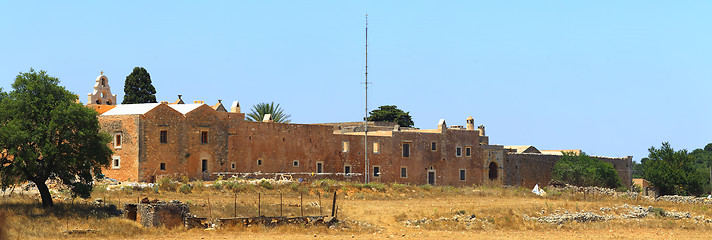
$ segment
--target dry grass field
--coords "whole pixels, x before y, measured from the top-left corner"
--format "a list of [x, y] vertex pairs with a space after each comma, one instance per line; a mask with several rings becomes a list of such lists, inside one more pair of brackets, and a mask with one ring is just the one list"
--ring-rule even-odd
[[[575, 239], [709, 239], [712, 232], [712, 224], [692, 218], [679, 219], [652, 213], [643, 218], [619, 218], [589, 222], [566, 221], [560, 224], [539, 222], [524, 217], [539, 217], [559, 213], [576, 213], [587, 212], [603, 215], [621, 216], [629, 212], [629, 206], [651, 206], [659, 212], [688, 212], [693, 216], [702, 216], [707, 219], [712, 218], [712, 209], [703, 204], [679, 204], [667, 202], [656, 202], [640, 199], [585, 195], [567, 192], [559, 193], [552, 191], [545, 197], [538, 196], [523, 188], [479, 187], [439, 187], [390, 184], [358, 184], [328, 181], [300, 184], [295, 183], [280, 185], [253, 185], [223, 181], [217, 184], [210, 182], [193, 182], [189, 189], [186, 183], [165, 184], [151, 188], [111, 186], [98, 185], [90, 200], [72, 199], [63, 193], [57, 193], [55, 209], [43, 209], [34, 194], [22, 194], [4, 195], [0, 201], [0, 223], [5, 222], [0, 228], [0, 233], [6, 230], [8, 239], [268, 239], [462, 239], [474, 237], [488, 239], [540, 239], [544, 238]], [[134, 222], [116, 216], [110, 204], [117, 205], [136, 201], [140, 198], [181, 201], [188, 204], [193, 215], [216, 218], [256, 216], [258, 211], [265, 216], [280, 216], [280, 192], [282, 196], [282, 216], [317, 215], [327, 215], [331, 213], [332, 192], [337, 190], [338, 217], [341, 222], [333, 227], [301, 225], [230, 227], [213, 229], [145, 228]], [[86, 233], [66, 234], [67, 229], [94, 230]], [[105, 203], [95, 205], [95, 198], [102, 198]]]

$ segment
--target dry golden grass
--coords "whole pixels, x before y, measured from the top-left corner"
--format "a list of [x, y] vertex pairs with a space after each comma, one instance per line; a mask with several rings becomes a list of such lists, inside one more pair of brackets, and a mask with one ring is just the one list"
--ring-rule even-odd
[[[479, 187], [440, 187], [391, 184], [376, 184], [366, 185], [327, 181], [304, 184], [275, 186], [270, 190], [260, 186], [220, 187], [194, 186], [188, 195], [177, 190], [145, 189], [106, 190], [105, 186], [98, 186], [93, 195], [94, 198], [102, 198], [109, 204], [135, 202], [141, 198], [168, 200], [176, 199], [188, 203], [193, 214], [203, 217], [222, 218], [252, 216], [257, 215], [257, 201], [261, 202], [260, 215], [279, 216], [279, 194], [282, 194], [282, 215], [297, 216], [301, 214], [300, 195], [304, 205], [304, 215], [327, 215], [331, 213], [332, 191], [337, 190], [338, 215], [342, 222], [332, 230], [322, 226], [232, 227], [208, 231], [197, 229], [144, 228], [134, 222], [112, 216], [109, 207], [96, 206], [80, 198], [70, 202], [57, 201], [55, 209], [43, 209], [35, 197], [14, 195], [0, 200], [0, 212], [6, 212], [8, 235], [10, 239], [53, 239], [64, 238], [87, 239], [235, 239], [302, 239], [307, 238], [342, 239], [346, 238], [367, 239], [395, 237], [407, 239], [480, 237], [489, 239], [588, 238], [688, 238], [707, 238], [712, 231], [712, 224], [697, 223], [691, 219], [676, 220], [658, 217], [639, 219], [617, 219], [603, 222], [583, 223], [546, 224], [524, 219], [524, 215], [536, 217], [560, 211], [601, 213], [600, 208], [625, 204], [651, 206], [669, 211], [681, 211], [712, 218], [712, 210], [707, 205], [660, 202], [566, 193], [556, 193], [542, 198], [523, 188]], [[480, 220], [469, 225], [453, 221], [443, 221], [415, 226], [406, 226], [405, 220], [449, 218], [456, 216], [469, 216], [473, 214]], [[62, 232], [73, 229], [95, 229], [94, 233], [67, 235]], [[614, 211], [607, 214], [620, 214], [625, 210]], [[321, 214], [318, 206], [321, 194]], [[237, 208], [235, 208], [235, 194], [237, 194]]]

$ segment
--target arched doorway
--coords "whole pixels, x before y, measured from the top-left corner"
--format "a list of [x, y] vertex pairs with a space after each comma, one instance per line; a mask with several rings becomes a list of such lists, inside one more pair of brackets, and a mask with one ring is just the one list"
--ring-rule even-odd
[[498, 168], [496, 163], [495, 162], [491, 162], [489, 165], [489, 180], [497, 180], [498, 176]]

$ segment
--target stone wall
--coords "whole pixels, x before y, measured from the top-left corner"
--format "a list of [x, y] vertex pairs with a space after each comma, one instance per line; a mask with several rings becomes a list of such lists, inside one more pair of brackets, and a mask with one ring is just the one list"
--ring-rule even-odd
[[[183, 114], [164, 103], [141, 115], [101, 116], [102, 130], [108, 132], [123, 131], [126, 139], [122, 148], [116, 151], [127, 164], [118, 169], [107, 169], [108, 176], [123, 181], [154, 181], [164, 175], [181, 175], [193, 179], [214, 179], [218, 174], [271, 173], [293, 174], [299, 177], [316, 179], [323, 178], [363, 181], [364, 165], [363, 132], [335, 133], [333, 125], [309, 124], [289, 124], [269, 122], [246, 122], [242, 113], [218, 112], [206, 105]], [[368, 138], [369, 176], [372, 181], [427, 184], [429, 172], [433, 172], [435, 185], [469, 185], [483, 183], [483, 152], [480, 141], [479, 131], [459, 129], [428, 130], [411, 130], [370, 132]], [[403, 156], [404, 142], [409, 145], [409, 156]], [[162, 130], [167, 133], [167, 141], [163, 144], [160, 139]], [[208, 142], [203, 144], [201, 132], [208, 132]], [[374, 167], [379, 167], [379, 176], [374, 176]], [[406, 168], [406, 176], [401, 176], [401, 168]], [[206, 172], [202, 172], [204, 159], [207, 166]], [[378, 144], [379, 152], [374, 152], [374, 143]], [[464, 180], [460, 179], [460, 170], [464, 170]], [[344, 174], [348, 165], [351, 175]], [[457, 157], [456, 150], [459, 146], [461, 153]], [[431, 149], [432, 142], [436, 144], [436, 150]], [[466, 155], [469, 147], [470, 155]]]
[[183, 203], [171, 201], [173, 202], [163, 202], [144, 204], [138, 204], [137, 208], [136, 221], [145, 227], [158, 227], [163, 226], [167, 228], [179, 227], [184, 225], [184, 219], [188, 217], [190, 213], [187, 205]]
[[[522, 186], [530, 188], [537, 184], [540, 186], [546, 186], [551, 179], [553, 169], [556, 163], [562, 156], [560, 155], [553, 155], [526, 153], [508, 153], [505, 162], [505, 185]], [[632, 187], [632, 156], [621, 158], [612, 158], [608, 157], [590, 156], [611, 163], [617, 171], [621, 179], [624, 186], [628, 187]]]

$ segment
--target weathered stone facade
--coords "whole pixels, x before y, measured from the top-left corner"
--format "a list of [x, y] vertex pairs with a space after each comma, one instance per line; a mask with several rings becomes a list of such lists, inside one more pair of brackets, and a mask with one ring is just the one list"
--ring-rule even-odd
[[[530, 188], [537, 184], [540, 186], [546, 186], [551, 179], [554, 166], [558, 160], [563, 156], [560, 155], [533, 153], [515, 153], [511, 152], [507, 154], [505, 162], [505, 167], [504, 171], [506, 175], [504, 178], [504, 185], [518, 185]], [[617, 158], [594, 156], [590, 156], [600, 160], [611, 163], [616, 170], [621, 178], [623, 185], [630, 188], [632, 185], [632, 156], [621, 158]]]
[[[212, 179], [219, 175], [240, 174], [254, 176], [262, 174], [287, 174], [300, 178], [332, 178], [346, 180], [363, 181], [365, 169], [364, 154], [364, 132], [339, 130], [334, 124], [293, 124], [245, 121], [242, 113], [217, 111], [206, 104], [170, 104], [162, 103], [121, 105], [99, 116], [102, 129], [113, 136], [121, 135], [120, 139], [114, 138], [114, 158], [120, 159], [119, 165], [114, 163], [103, 172], [109, 177], [124, 181], [155, 181], [158, 176], [176, 174], [195, 179]], [[441, 119], [438, 129], [423, 130], [410, 128], [404, 129], [394, 126], [391, 130], [369, 131], [368, 139], [369, 179], [373, 181], [421, 184], [456, 185], [480, 184], [485, 178], [482, 138], [480, 130], [459, 128], [448, 128]], [[492, 180], [501, 181], [503, 155], [493, 160], [498, 166], [498, 176]], [[504, 148], [488, 147], [491, 151]]]

